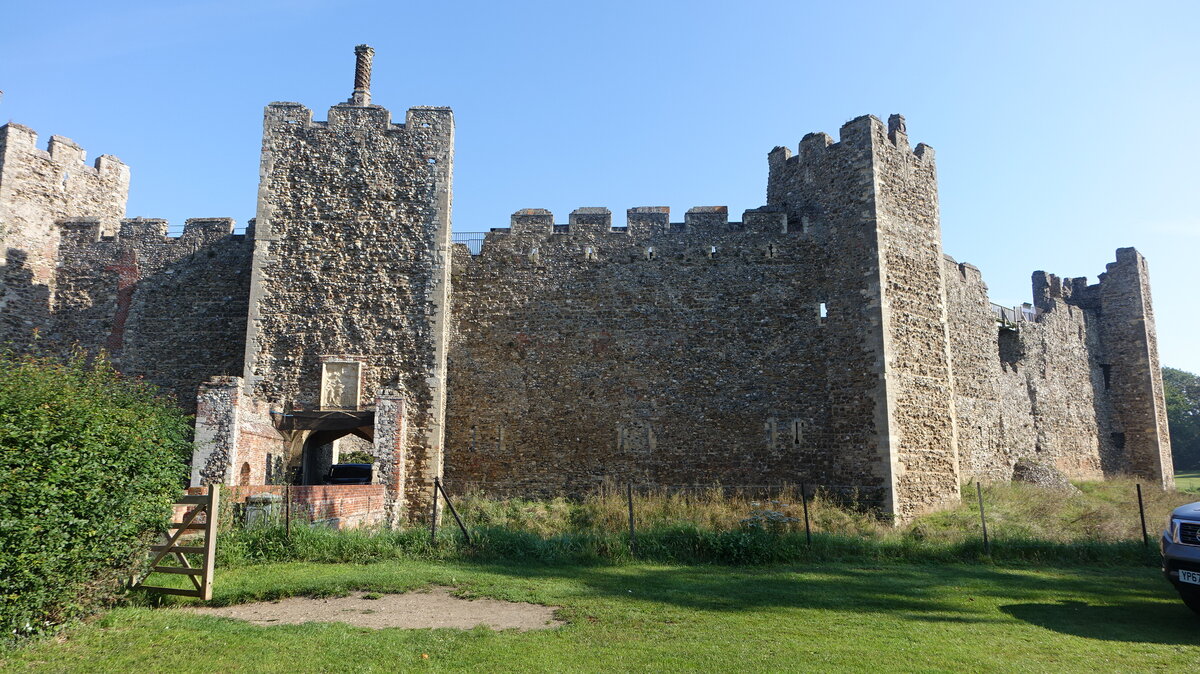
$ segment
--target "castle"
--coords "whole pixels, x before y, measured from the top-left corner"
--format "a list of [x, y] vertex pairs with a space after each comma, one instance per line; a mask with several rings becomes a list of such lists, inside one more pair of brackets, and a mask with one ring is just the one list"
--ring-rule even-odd
[[674, 223], [667, 207], [632, 208], [619, 225], [606, 208], [578, 208], [563, 225], [544, 209], [524, 209], [468, 247], [450, 237], [455, 124], [449, 107], [414, 107], [399, 124], [370, 98], [371, 48], [359, 46], [353, 95], [319, 122], [297, 102], [266, 106], [257, 215], [241, 236], [230, 219], [189, 219], [180, 237], [168, 237], [164, 220], [123, 219], [130, 171], [111, 155], [85, 165], [83, 149], [56, 135], [42, 151], [32, 130], [12, 123], [0, 128], [0, 230], [4, 251], [0, 340], [107, 352], [118, 369], [163, 386], [196, 414], [192, 484], [315, 484], [341, 453], [367, 452], [393, 522], [424, 506], [434, 478], [530, 495], [584, 492], [606, 479], [657, 485], [809, 483], [851, 490], [902, 520], [953, 502], [968, 479], [1008, 480], [1018, 459], [1033, 459], [1079, 479], [1129, 473], [1166, 487], [1173, 478], [1146, 260], [1134, 248], [1120, 248], [1097, 283], [1035, 272], [1032, 304], [1009, 310], [991, 304], [979, 269], [942, 254], [934, 151], [922, 143], [911, 149], [903, 118], [858, 117], [842, 126], [837, 141], [822, 132], [805, 135], [796, 153], [778, 146], [768, 154], [767, 203], [731, 222], [726, 207], [695, 207]]

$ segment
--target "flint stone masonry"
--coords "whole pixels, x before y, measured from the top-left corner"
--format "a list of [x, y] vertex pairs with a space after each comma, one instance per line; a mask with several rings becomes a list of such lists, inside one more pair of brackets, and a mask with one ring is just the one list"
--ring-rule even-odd
[[71, 140], [61, 136], [51, 136], [45, 150], [37, 148], [37, 133], [15, 122], [0, 126], [0, 240], [2, 292], [0, 296], [0, 342], [27, 342], [37, 333], [46, 333], [57, 274], [59, 230], [55, 223], [60, 219], [82, 216], [92, 217], [107, 234], [114, 234], [119, 220], [124, 215], [130, 177], [129, 169], [115, 157], [103, 154], [91, 165], [85, 164], [86, 152]]
[[1008, 480], [1040, 471], [1077, 479], [1129, 474], [1170, 486], [1170, 454], [1146, 259], [1123, 247], [1095, 284], [1036, 271], [1027, 310], [995, 312], [980, 270], [942, 254], [934, 151], [909, 142], [904, 118], [858, 117], [842, 126], [838, 140], [819, 132], [768, 153], [767, 204], [732, 218], [725, 206], [697, 206], [675, 217], [663, 206], [630, 208], [619, 223], [607, 207], [581, 207], [559, 223], [547, 209], [525, 208], [482, 237], [478, 255], [449, 242], [455, 124], [449, 108], [415, 107], [397, 124], [370, 97], [371, 48], [358, 46], [353, 94], [321, 123], [300, 103], [272, 103], [265, 110], [257, 217], [241, 237], [228, 219], [189, 219], [180, 238], [167, 238], [164, 220], [122, 219], [130, 172], [111, 156], [86, 167], [82, 150], [58, 136], [38, 150], [33, 132], [14, 123], [0, 128], [0, 223], [6, 251], [0, 317], [4, 340], [62, 351], [107, 352], [119, 369], [164, 386], [197, 414], [192, 484], [300, 485], [334, 504], [358, 497], [317, 484], [342, 447], [370, 453], [375, 467], [368, 515], [350, 517], [392, 523], [425, 515], [433, 479], [444, 476], [451, 488], [538, 495], [581, 494], [608, 480], [656, 484], [816, 484], [904, 520], [953, 502], [967, 479]]

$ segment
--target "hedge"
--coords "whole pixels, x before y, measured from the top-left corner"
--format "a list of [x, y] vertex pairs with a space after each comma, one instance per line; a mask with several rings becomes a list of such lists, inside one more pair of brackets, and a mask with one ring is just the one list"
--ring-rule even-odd
[[65, 362], [0, 354], [0, 625], [7, 640], [47, 631], [110, 600], [140, 562], [154, 531], [170, 516], [170, 504], [184, 484], [190, 446], [188, 417], [143, 383], [122, 379], [104, 360], [89, 363], [81, 357]]

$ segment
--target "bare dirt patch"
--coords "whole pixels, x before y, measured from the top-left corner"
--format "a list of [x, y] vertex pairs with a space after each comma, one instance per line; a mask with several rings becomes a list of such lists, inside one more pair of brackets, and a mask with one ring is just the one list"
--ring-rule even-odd
[[354, 593], [345, 597], [329, 598], [294, 597], [272, 602], [261, 602], [222, 607], [196, 607], [183, 609], [198, 614], [235, 618], [263, 626], [315, 622], [339, 622], [370, 628], [453, 628], [468, 629], [481, 625], [497, 630], [514, 629], [522, 631], [557, 627], [566, 624], [554, 616], [555, 607], [482, 598], [464, 599], [453, 596], [447, 588], [436, 588], [429, 591], [419, 591], [397, 594]]

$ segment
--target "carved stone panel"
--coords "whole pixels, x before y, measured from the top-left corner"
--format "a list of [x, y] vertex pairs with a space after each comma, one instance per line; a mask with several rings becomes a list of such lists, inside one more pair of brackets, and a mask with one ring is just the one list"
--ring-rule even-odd
[[327, 361], [322, 364], [322, 375], [320, 409], [325, 410], [358, 410], [361, 392], [361, 363], [345, 361]]

